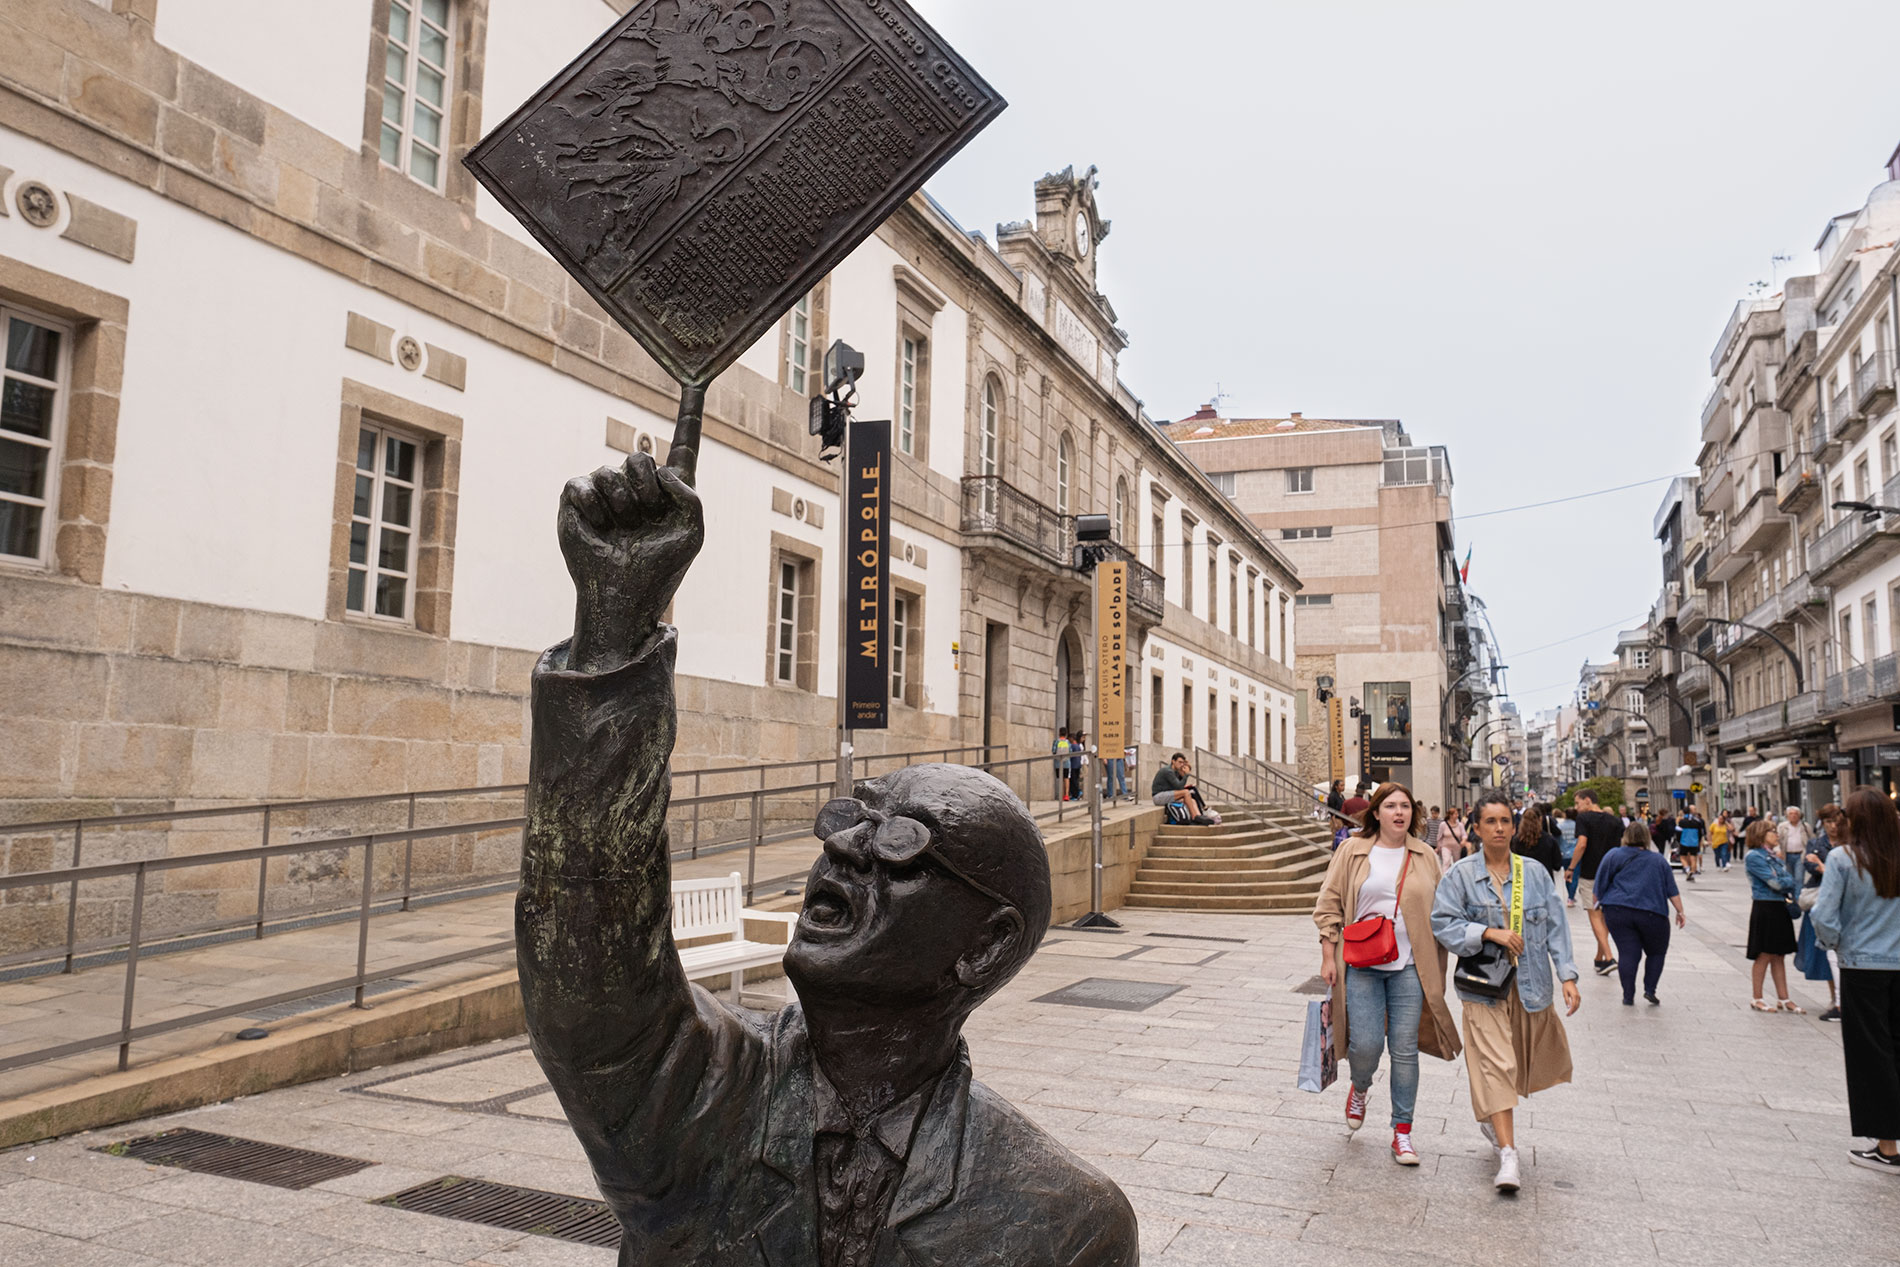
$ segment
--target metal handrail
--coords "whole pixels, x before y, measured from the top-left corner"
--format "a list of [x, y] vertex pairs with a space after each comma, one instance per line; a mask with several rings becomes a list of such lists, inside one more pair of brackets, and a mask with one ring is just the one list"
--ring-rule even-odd
[[[376, 849], [401, 843], [407, 860], [416, 841], [484, 832], [519, 831], [525, 836], [526, 816], [501, 818], [343, 835], [247, 847], [120, 862], [81, 864], [0, 877], [0, 893], [66, 884], [72, 906], [63, 970], [73, 972], [72, 915], [80, 882], [133, 876], [130, 926], [124, 938], [109, 938], [100, 945], [125, 945], [125, 971], [120, 1026], [114, 1031], [0, 1058], [0, 1071], [116, 1045], [121, 1071], [128, 1067], [132, 1043], [163, 1034], [349, 988], [354, 992], [354, 1006], [362, 1007], [367, 985], [415, 972], [491, 955], [514, 944], [511, 935], [447, 955], [369, 971], [368, 952], [372, 916], [410, 910], [412, 869], [405, 860], [400, 907], [387, 909], [394, 892], [377, 892]], [[356, 969], [351, 976], [142, 1025], [134, 1025], [139, 961], [154, 950], [146, 937], [144, 920], [148, 878], [155, 873], [249, 861], [259, 862], [260, 885], [255, 937], [286, 931], [287, 920], [281, 912], [274, 924], [265, 918], [265, 896], [270, 860], [318, 850], [363, 850], [361, 887], [356, 903], [358, 926]], [[744, 802], [744, 834], [710, 845], [697, 840], [683, 847], [668, 846], [672, 861], [747, 848], [745, 899], [749, 905], [759, 887], [797, 876], [758, 879], [758, 851], [762, 846], [810, 836], [810, 823], [769, 834], [765, 829], [767, 797], [812, 795], [818, 802], [830, 796], [836, 782], [828, 778], [812, 783], [674, 798], [668, 810], [694, 813], [706, 807]], [[977, 763], [986, 770], [1032, 769], [1051, 758], [1035, 757]], [[866, 756], [865, 761], [1004, 749], [994, 746]], [[485, 879], [486, 885], [519, 884], [520, 865]], [[1066, 807], [1061, 803], [1036, 818], [1063, 820]], [[1082, 753], [1087, 778], [1095, 773], [1094, 756]], [[164, 934], [168, 942], [188, 935], [175, 929]], [[254, 921], [248, 916], [223, 926], [241, 927]], [[352, 802], [391, 798], [343, 798]], [[58, 959], [57, 950], [37, 957]]]

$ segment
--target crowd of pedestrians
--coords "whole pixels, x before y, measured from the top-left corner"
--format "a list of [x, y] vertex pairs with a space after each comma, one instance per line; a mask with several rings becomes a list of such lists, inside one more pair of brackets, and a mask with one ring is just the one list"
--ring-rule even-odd
[[[1850, 1153], [1856, 1165], [1900, 1175], [1900, 812], [1887, 796], [1863, 789], [1821, 809], [1811, 826], [1802, 810], [1703, 813], [1694, 804], [1630, 814], [1608, 812], [1585, 790], [1568, 812], [1487, 792], [1470, 808], [1421, 806], [1402, 784], [1348, 788], [1334, 783], [1326, 807], [1342, 825], [1316, 908], [1322, 977], [1332, 992], [1335, 1051], [1351, 1072], [1346, 1107], [1348, 1129], [1360, 1130], [1369, 1114], [1371, 1085], [1382, 1061], [1390, 1061], [1392, 1157], [1403, 1166], [1420, 1164], [1412, 1129], [1422, 1053], [1449, 1060], [1465, 1054], [1474, 1116], [1497, 1158], [1496, 1188], [1513, 1193], [1522, 1184], [1514, 1111], [1520, 1098], [1571, 1081], [1572, 1061], [1557, 997], [1571, 1016], [1581, 1004], [1567, 911], [1582, 901], [1595, 943], [1593, 967], [1599, 976], [1619, 975], [1623, 1005], [1657, 1007], [1673, 931], [1686, 927], [1688, 917], [1671, 858], [1681, 864], [1683, 884], [1696, 882], [1706, 857], [1721, 872], [1739, 848], [1751, 895], [1746, 948], [1756, 1012], [1803, 1014], [1788, 990], [1790, 967], [1806, 981], [1827, 983], [1831, 1006], [1819, 1019], [1842, 1023], [1852, 1133], [1872, 1143]], [[1462, 1009], [1456, 1025], [1445, 1000], [1448, 977]], [[1772, 979], [1776, 1000], [1761, 997]]]

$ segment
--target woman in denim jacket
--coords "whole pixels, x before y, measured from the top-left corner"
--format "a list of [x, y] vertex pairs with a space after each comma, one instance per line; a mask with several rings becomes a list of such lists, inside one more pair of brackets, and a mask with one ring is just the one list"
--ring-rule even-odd
[[1499, 1154], [1496, 1186], [1502, 1191], [1517, 1191], [1520, 1180], [1514, 1130], [1514, 1110], [1519, 1098], [1571, 1080], [1572, 1062], [1563, 1024], [1553, 1008], [1553, 964], [1570, 1015], [1581, 1005], [1564, 901], [1551, 873], [1530, 859], [1522, 867], [1522, 935], [1509, 930], [1513, 869], [1511, 802], [1500, 792], [1489, 792], [1478, 800], [1472, 818], [1482, 851], [1455, 864], [1438, 884], [1431, 916], [1433, 936], [1447, 952], [1461, 957], [1476, 956], [1488, 942], [1516, 958], [1517, 971], [1504, 999], [1490, 1000], [1458, 990], [1463, 1007], [1464, 1037], [1472, 1103], [1480, 1129]]
[[1865, 789], [1851, 793], [1837, 826], [1846, 829], [1826, 858], [1825, 876], [1811, 914], [1819, 943], [1838, 951], [1843, 1040], [1852, 1133], [1875, 1141], [1875, 1148], [1850, 1152], [1855, 1165], [1900, 1175], [1900, 1027], [1900, 815], [1887, 797]]
[[[1764, 818], [1752, 823], [1745, 834], [1746, 852], [1744, 868], [1750, 881], [1753, 902], [1748, 929], [1746, 956], [1752, 963], [1752, 1009], [1761, 1012], [1785, 1012], [1803, 1014], [1804, 1010], [1789, 999], [1785, 959], [1799, 948], [1787, 902], [1799, 893], [1794, 880], [1780, 858], [1778, 830], [1773, 820]], [[1763, 978], [1771, 972], [1778, 997], [1778, 1006], [1762, 1002]]]

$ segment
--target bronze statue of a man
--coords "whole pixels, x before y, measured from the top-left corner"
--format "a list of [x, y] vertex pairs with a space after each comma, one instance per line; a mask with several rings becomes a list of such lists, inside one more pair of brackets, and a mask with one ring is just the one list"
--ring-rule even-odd
[[569, 484], [560, 504], [559, 539], [578, 591], [574, 637], [545, 654], [535, 673], [529, 823], [517, 923], [522, 990], [531, 1041], [623, 1229], [622, 1264], [658, 1267], [1129, 1267], [1138, 1263], [1136, 1217], [1120, 1190], [972, 1078], [961, 1023], [1031, 957], [1051, 917], [1050, 879], [1040, 834], [1019, 801], [994, 778], [969, 768], [923, 765], [857, 784], [855, 797], [827, 805], [815, 827], [824, 844], [785, 963], [801, 1001], [768, 1018], [726, 1007], [685, 980], [669, 929], [668, 762], [676, 731], [673, 630], [659, 621], [704, 539], [700, 499], [675, 470], [640, 456]]

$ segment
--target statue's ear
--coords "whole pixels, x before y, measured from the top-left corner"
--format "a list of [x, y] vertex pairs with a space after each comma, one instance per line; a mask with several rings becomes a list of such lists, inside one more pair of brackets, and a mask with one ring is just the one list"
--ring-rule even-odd
[[1010, 971], [1026, 928], [1022, 915], [1011, 906], [994, 911], [985, 921], [978, 942], [956, 962], [957, 980], [967, 988], [984, 989], [996, 983], [999, 978]]

